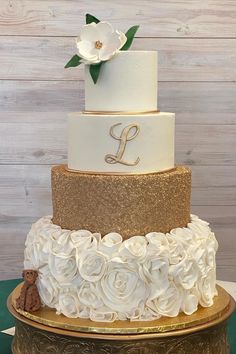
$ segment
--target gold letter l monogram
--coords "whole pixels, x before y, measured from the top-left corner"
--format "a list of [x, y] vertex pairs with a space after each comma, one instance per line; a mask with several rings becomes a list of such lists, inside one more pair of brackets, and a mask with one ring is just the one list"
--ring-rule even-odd
[[[139, 134], [140, 130], [139, 126], [136, 124], [131, 124], [124, 128], [120, 136], [116, 136], [114, 133], [114, 128], [117, 126], [121, 125], [123, 123], [118, 123], [113, 125], [110, 129], [110, 135], [115, 139], [120, 141], [119, 147], [117, 152], [116, 155], [108, 154], [105, 157], [105, 161], [110, 164], [114, 164], [118, 163], [123, 164], [129, 166], [134, 166], [138, 164], [140, 160], [139, 156], [135, 162], [127, 162], [123, 160], [123, 156], [125, 151], [126, 145], [128, 141], [132, 140]], [[130, 135], [130, 130], [135, 129], [134, 133]]]

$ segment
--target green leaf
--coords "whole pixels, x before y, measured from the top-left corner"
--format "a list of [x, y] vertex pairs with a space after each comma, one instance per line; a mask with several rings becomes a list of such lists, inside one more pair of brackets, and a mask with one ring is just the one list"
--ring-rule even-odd
[[127, 40], [123, 47], [119, 50], [128, 50], [130, 47], [133, 41], [135, 35], [139, 27], [140, 26], [134, 26], [130, 28], [126, 33]]
[[94, 83], [95, 85], [98, 79], [101, 68], [101, 67], [104, 62], [99, 62], [101, 63], [89, 65], [91, 66], [89, 68], [90, 74]]
[[101, 21], [99, 20], [94, 16], [90, 14], [86, 14], [86, 24], [89, 24], [93, 22], [98, 23]]
[[76, 53], [67, 63], [65, 66], [65, 68], [74, 67], [75, 67], [81, 64], [81, 59], [83, 58], [79, 57]]

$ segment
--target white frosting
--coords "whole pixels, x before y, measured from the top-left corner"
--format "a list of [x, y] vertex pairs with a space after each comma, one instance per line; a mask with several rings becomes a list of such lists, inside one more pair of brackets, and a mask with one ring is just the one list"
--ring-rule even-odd
[[52, 223], [50, 216], [42, 218], [33, 225], [27, 237], [26, 243], [24, 267], [36, 269], [39, 273], [38, 284], [39, 291], [43, 304], [56, 309], [58, 314], [63, 314], [68, 317], [74, 317], [89, 318], [94, 321], [111, 322], [115, 320], [151, 320], [166, 316], [172, 317], [177, 316], [182, 310], [185, 314], [190, 315], [197, 310], [198, 304], [207, 307], [213, 305], [213, 299], [216, 294], [216, 271], [215, 256], [218, 246], [214, 234], [210, 229], [207, 222], [203, 221], [192, 214], [191, 221], [186, 228], [177, 228], [166, 234], [155, 232], [150, 233], [144, 236], [134, 236], [122, 242], [121, 234], [113, 233], [108, 234], [102, 238], [100, 234], [84, 230], [74, 231], [64, 230]]
[[[91, 115], [79, 113], [70, 113], [68, 121], [68, 167], [73, 170], [98, 172], [125, 173], [147, 173], [163, 171], [174, 167], [174, 143], [175, 115], [172, 113], [164, 113], [159, 113], [132, 115]], [[105, 158], [108, 154], [116, 156], [121, 145], [121, 141], [116, 139], [110, 135], [110, 130], [113, 125], [113, 131], [116, 137], [120, 137], [125, 128], [133, 124], [137, 125], [139, 129], [137, 136], [131, 140], [127, 141], [122, 158], [124, 161], [133, 164], [139, 157], [139, 162], [135, 165], [127, 165], [120, 163], [108, 163]], [[128, 138], [133, 137], [137, 129], [133, 128], [128, 132]], [[122, 123], [119, 125], [115, 124]]]
[[148, 111], [157, 109], [157, 84], [158, 80], [157, 75], [157, 51], [119, 51], [112, 59], [108, 61], [102, 66], [98, 81], [94, 84], [90, 75], [88, 66], [85, 66], [85, 109], [89, 111]]

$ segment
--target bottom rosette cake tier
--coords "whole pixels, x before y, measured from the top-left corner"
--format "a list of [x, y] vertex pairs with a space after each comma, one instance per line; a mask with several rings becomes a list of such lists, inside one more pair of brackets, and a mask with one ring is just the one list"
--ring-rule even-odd
[[185, 228], [176, 228], [165, 234], [158, 232], [149, 233], [144, 236], [134, 236], [124, 241], [119, 233], [110, 233], [102, 237], [99, 233], [92, 233], [86, 230], [70, 231], [53, 224], [50, 216], [42, 218], [33, 224], [26, 241], [25, 257], [24, 266], [38, 271], [38, 277], [37, 284], [43, 305], [56, 309], [57, 313], [70, 317], [88, 318], [94, 321], [111, 322], [118, 320], [153, 320], [164, 316], [175, 317], [181, 312], [190, 315], [196, 311], [199, 304], [204, 307], [212, 306], [214, 297], [217, 293], [215, 285], [216, 281], [216, 275], [215, 256], [218, 245], [214, 235], [207, 223], [196, 216], [191, 215], [191, 220]]

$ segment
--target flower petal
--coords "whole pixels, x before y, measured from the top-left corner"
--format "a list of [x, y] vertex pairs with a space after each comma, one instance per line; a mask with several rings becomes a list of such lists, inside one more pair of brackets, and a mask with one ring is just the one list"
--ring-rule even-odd
[[121, 42], [120, 37], [118, 33], [114, 32], [109, 37], [107, 41], [100, 50], [99, 53], [99, 58], [103, 61], [110, 59], [119, 49], [121, 46]]
[[110, 59], [119, 49], [123, 47], [123, 46], [127, 40], [127, 39], [124, 33], [122, 32], [116, 31], [112, 33], [104, 44], [103, 48], [100, 50], [99, 54], [99, 58], [104, 61]]
[[127, 39], [126, 35], [122, 32], [117, 31], [115, 32], [119, 33], [120, 37], [120, 40], [121, 44], [119, 48], [119, 49], [123, 47], [127, 40]]
[[77, 46], [79, 55], [83, 58], [89, 61], [93, 61], [98, 59], [100, 57], [98, 56], [99, 50], [94, 47], [93, 43], [84, 40], [82, 41], [77, 42]]
[[98, 39], [98, 35], [97, 24], [93, 23], [89, 23], [91, 24], [84, 25], [81, 31], [80, 35], [80, 39], [83, 41], [87, 41], [94, 42]]
[[81, 58], [81, 63], [85, 64], [86, 65], [96, 64], [101, 62], [102, 61], [98, 58], [99, 59], [90, 59], [88, 60], [83, 58], [82, 60]]
[[107, 22], [101, 21], [103, 22], [99, 22], [96, 26], [97, 34], [97, 40], [101, 41], [103, 43], [105, 41], [107, 41], [107, 39], [113, 32], [114, 34], [114, 30], [111, 24]]

